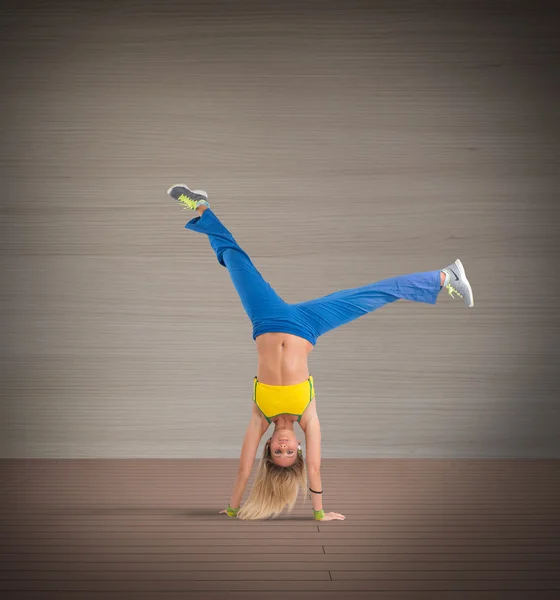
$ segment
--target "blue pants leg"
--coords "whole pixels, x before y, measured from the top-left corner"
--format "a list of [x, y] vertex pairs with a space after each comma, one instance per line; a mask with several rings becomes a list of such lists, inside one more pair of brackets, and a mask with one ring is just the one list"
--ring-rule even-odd
[[438, 294], [441, 289], [440, 280], [441, 270], [432, 271], [399, 276], [387, 279], [356, 288], [341, 290], [323, 297], [294, 305], [300, 314], [311, 323], [314, 334], [318, 337], [329, 331], [354, 320], [387, 304], [400, 299], [435, 304]]
[[237, 243], [232, 235], [211, 210], [207, 209], [201, 217], [197, 217], [188, 222], [185, 227], [194, 231], [206, 234], [220, 264], [227, 268], [245, 310], [253, 325], [253, 338], [268, 332], [284, 332], [302, 337], [315, 345], [317, 338], [327, 332], [377, 309], [386, 304], [401, 299], [435, 304], [440, 288], [440, 270], [395, 277], [360, 287], [338, 291], [323, 297], [304, 302], [292, 304], [286, 303], [263, 278], [246, 253]]
[[254, 325], [265, 317], [280, 313], [284, 313], [289, 305], [280, 297], [258, 271], [247, 254], [238, 244], [228, 229], [224, 226], [211, 209], [206, 209], [201, 217], [197, 217], [188, 222], [185, 227], [194, 231], [207, 234], [211, 246], [215, 252], [219, 263], [228, 269], [230, 276], [244, 308]]

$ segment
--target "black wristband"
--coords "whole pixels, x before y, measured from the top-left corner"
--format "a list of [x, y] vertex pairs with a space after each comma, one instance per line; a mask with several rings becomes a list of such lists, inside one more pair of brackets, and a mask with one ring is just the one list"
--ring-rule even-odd
[[310, 488], [308, 488], [311, 492], [319, 494], [321, 494], [324, 492], [322, 491], [315, 491]]

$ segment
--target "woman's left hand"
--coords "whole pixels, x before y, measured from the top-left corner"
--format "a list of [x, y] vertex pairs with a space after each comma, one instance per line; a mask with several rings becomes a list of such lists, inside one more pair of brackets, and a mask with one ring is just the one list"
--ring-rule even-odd
[[341, 514], [333, 512], [328, 512], [330, 513], [325, 513], [324, 517], [322, 519], [318, 519], [321, 521], [338, 520], [344, 520], [345, 516]]

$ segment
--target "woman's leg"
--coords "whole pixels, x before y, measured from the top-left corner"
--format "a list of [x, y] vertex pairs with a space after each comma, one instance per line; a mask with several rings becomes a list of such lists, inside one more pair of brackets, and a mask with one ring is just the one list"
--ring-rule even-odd
[[216, 254], [219, 263], [228, 269], [232, 281], [238, 293], [245, 311], [254, 324], [266, 314], [272, 314], [279, 309], [288, 306], [284, 301], [264, 279], [255, 267], [247, 254], [237, 243], [231, 234], [210, 208], [200, 207], [196, 210], [202, 215], [193, 219], [186, 224], [186, 228], [208, 235], [210, 244]]
[[387, 304], [402, 299], [435, 304], [441, 288], [441, 270], [438, 270], [395, 277], [356, 288], [342, 290], [323, 297], [294, 305], [297, 309], [300, 318], [306, 320], [309, 326], [317, 337], [329, 331], [354, 320]]

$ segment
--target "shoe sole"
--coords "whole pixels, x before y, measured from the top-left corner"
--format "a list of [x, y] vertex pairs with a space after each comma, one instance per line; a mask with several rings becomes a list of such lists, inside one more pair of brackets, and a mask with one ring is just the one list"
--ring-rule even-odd
[[471, 309], [474, 305], [474, 296], [472, 290], [472, 288], [466, 276], [465, 270], [462, 263], [459, 258], [455, 262], [460, 272], [461, 276], [464, 280], [469, 290], [470, 293], [471, 303], [467, 306]]

